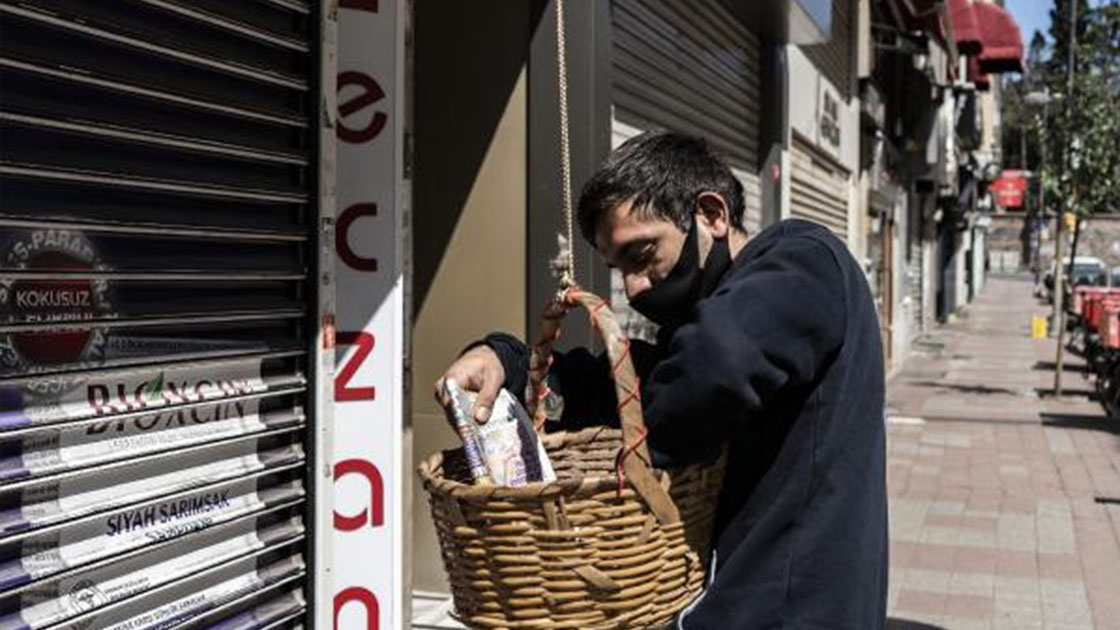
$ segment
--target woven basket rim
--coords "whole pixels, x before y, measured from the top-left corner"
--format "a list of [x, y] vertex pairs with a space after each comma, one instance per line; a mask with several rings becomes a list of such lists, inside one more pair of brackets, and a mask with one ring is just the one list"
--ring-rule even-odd
[[[417, 468], [425, 489], [433, 493], [465, 499], [485, 500], [490, 499], [525, 499], [553, 497], [559, 495], [594, 493], [617, 488], [619, 481], [618, 474], [598, 475], [561, 479], [550, 482], [535, 482], [517, 487], [490, 485], [475, 485], [448, 478], [437, 473], [442, 466], [445, 451], [437, 451], [423, 460]], [[621, 434], [621, 429], [606, 426], [570, 431], [559, 431], [540, 436], [546, 446], [561, 448], [568, 445], [586, 444], [601, 438], [612, 439]], [[658, 479], [664, 472], [651, 468]], [[627, 489], [633, 489], [627, 484]]]

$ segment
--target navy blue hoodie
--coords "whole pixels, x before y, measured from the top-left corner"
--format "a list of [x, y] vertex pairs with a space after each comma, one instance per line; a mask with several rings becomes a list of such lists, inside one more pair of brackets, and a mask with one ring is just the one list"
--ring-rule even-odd
[[[788, 219], [765, 230], [747, 242], [713, 293], [698, 302], [689, 322], [674, 330], [661, 330], [656, 345], [634, 343], [633, 352], [642, 380], [643, 408], [656, 465], [682, 463], [709, 456], [725, 443], [729, 445], [729, 459], [714, 540], [714, 576], [703, 595], [681, 614], [677, 624], [686, 630], [792, 629], [879, 630], [885, 626], [888, 560], [883, 357], [877, 316], [864, 275], [844, 244], [824, 228], [808, 222]], [[566, 399], [562, 428], [571, 429], [617, 419], [605, 358], [579, 349], [555, 355], [550, 382]], [[511, 392], [524, 392], [529, 350], [525, 344], [508, 335], [494, 334], [485, 339], [502, 360]]]

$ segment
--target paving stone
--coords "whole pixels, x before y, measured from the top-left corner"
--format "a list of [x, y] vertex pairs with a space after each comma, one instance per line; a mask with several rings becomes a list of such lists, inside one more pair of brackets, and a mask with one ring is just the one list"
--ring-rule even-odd
[[[888, 428], [892, 555], [889, 607], [892, 618], [923, 622], [948, 630], [980, 628], [991, 630], [1120, 630], [1120, 506], [1097, 503], [1095, 497], [1120, 497], [1120, 438], [1097, 404], [1083, 394], [1041, 399], [1034, 392], [1052, 387], [1053, 373], [1035, 369], [1037, 361], [1053, 362], [1053, 340], [1031, 340], [1026, 322], [1030, 314], [1043, 314], [1047, 308], [1031, 299], [1029, 284], [995, 278], [959, 321], [928, 333], [888, 388], [888, 405], [895, 416], [921, 417], [922, 423], [891, 422]], [[1068, 372], [1063, 382], [1068, 392], [1092, 390], [1092, 381]], [[1007, 318], [1022, 318], [1024, 326], [1006, 327]], [[1062, 417], [1077, 420], [1062, 426]], [[1071, 356], [1071, 365], [1083, 363]]]

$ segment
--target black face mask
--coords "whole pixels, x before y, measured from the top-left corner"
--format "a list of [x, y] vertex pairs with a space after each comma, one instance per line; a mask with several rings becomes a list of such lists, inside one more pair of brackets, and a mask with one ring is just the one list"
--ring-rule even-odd
[[732, 262], [728, 238], [714, 240], [705, 264], [700, 267], [697, 227], [694, 217], [692, 225], [683, 245], [680, 257], [668, 276], [654, 286], [640, 293], [630, 301], [631, 306], [648, 319], [663, 327], [676, 327], [688, 320], [697, 302], [712, 293]]

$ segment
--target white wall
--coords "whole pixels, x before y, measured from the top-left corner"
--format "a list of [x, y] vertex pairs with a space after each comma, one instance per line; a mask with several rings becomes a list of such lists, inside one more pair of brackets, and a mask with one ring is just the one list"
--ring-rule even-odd
[[974, 235], [975, 238], [973, 252], [973, 284], [977, 297], [983, 289], [986, 280], [986, 276], [984, 268], [985, 256], [987, 248], [987, 231], [982, 228], [976, 228]]
[[[789, 79], [787, 83], [789, 90], [788, 95], [790, 129], [798, 132], [853, 173], [859, 169], [859, 100], [855, 96], [845, 103], [838, 89], [825, 77], [818, 70], [796, 45], [787, 45]], [[839, 121], [841, 128], [840, 148], [836, 149], [821, 140], [819, 118], [822, 84], [839, 100]]]
[[909, 351], [910, 327], [913, 320], [913, 310], [918, 306], [907, 294], [906, 240], [909, 233], [909, 221], [908, 198], [905, 194], [899, 196], [899, 202], [895, 208], [895, 236], [891, 262], [893, 271], [892, 290], [894, 313], [892, 346], [895, 365], [900, 366], [904, 364]]
[[955, 304], [956, 309], [960, 309], [963, 306], [968, 303], [967, 270], [967, 258], [968, 252], [971, 242], [971, 230], [960, 232], [955, 240], [956, 250], [954, 256], [954, 265], [956, 269], [955, 282], [956, 299]]
[[[789, 126], [786, 137], [787, 143], [792, 141], [792, 134], [796, 132], [848, 170], [848, 245], [857, 259], [863, 261], [866, 253], [866, 243], [862, 232], [865, 226], [860, 217], [863, 207], [858, 186], [860, 126], [858, 97], [854, 96], [846, 103], [835, 85], [821, 73], [796, 45], [787, 45], [788, 94]], [[838, 122], [841, 131], [839, 148], [835, 147], [823, 138], [821, 132], [821, 109], [826, 91], [838, 102]], [[787, 155], [783, 162], [783, 206], [782, 218], [789, 216], [788, 201], [789, 197], [790, 163]]]

